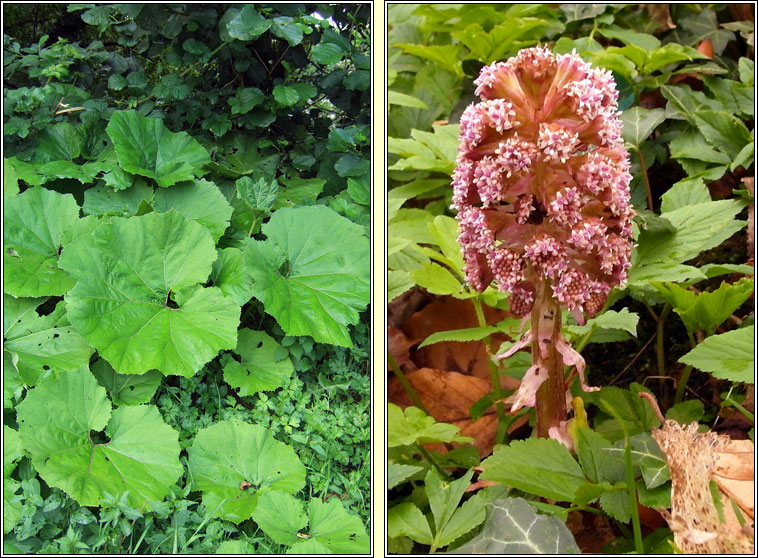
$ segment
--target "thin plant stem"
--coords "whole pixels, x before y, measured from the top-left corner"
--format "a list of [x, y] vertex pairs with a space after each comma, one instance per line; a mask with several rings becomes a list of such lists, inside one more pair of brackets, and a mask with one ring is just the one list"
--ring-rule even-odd
[[668, 387], [664, 379], [667, 375], [665, 361], [664, 332], [664, 326], [668, 315], [673, 307], [667, 302], [657, 318], [656, 337], [656, 359], [659, 378], [659, 386], [661, 390], [664, 407], [668, 407], [669, 393]]
[[428, 415], [430, 415], [416, 392], [412, 386], [398, 366], [392, 355], [388, 351], [388, 361], [395, 376], [415, 406]]
[[451, 475], [441, 467], [428, 451], [423, 447], [421, 443], [416, 443], [416, 447], [428, 462], [442, 475], [445, 480], [451, 480]]
[[641, 149], [638, 147], [637, 152], [640, 164], [642, 176], [645, 184], [647, 196], [648, 204], [648, 208], [651, 212], [654, 211], [654, 206], [651, 187], [647, 171], [647, 167], [645, 159]]
[[[682, 401], [686, 385], [688, 381], [693, 368], [691, 365], [687, 365], [684, 369], [678, 381], [674, 399], [674, 404], [678, 403]], [[691, 333], [688, 332], [690, 343], [693, 348], [697, 345]]]
[[737, 402], [729, 397], [724, 400], [723, 404], [729, 405], [734, 407], [740, 412], [754, 425], [754, 414]]
[[[505, 408], [502, 402], [503, 398], [502, 388], [500, 382], [498, 367], [492, 359], [488, 359], [488, 363], [494, 398], [497, 402], [495, 406], [498, 419], [498, 430], [497, 428], [495, 443], [498, 444], [504, 443], [507, 433], [507, 429], [510, 422], [505, 412]], [[471, 299], [475, 310], [479, 327], [486, 327], [486, 322], [479, 297], [475, 297]], [[489, 335], [483, 340], [491, 353], [492, 351], [492, 339]]]
[[688, 382], [693, 366], [687, 365], [684, 369], [678, 381], [674, 399], [674, 405], [682, 401], [687, 382]]

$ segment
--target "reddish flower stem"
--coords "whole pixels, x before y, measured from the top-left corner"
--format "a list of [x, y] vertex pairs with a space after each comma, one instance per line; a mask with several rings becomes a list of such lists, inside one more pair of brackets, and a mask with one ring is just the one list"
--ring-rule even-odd
[[540, 364], [547, 372], [547, 377], [538, 390], [536, 395], [537, 437], [549, 437], [549, 432], [552, 427], [559, 428], [561, 421], [565, 420], [567, 413], [564, 380], [564, 368], [563, 361], [556, 348], [556, 342], [561, 336], [561, 307], [552, 295], [552, 289], [547, 281], [542, 281], [537, 290], [537, 297], [531, 313], [531, 322], [533, 335], [532, 348], [533, 364]]

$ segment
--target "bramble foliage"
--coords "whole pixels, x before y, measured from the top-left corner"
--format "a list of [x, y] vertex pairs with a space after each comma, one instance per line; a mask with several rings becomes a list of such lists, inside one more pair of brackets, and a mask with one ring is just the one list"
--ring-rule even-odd
[[[79, 4], [57, 9], [8, 7], [4, 39], [4, 313], [5, 551], [35, 553], [212, 553], [241, 549], [251, 553], [328, 550], [368, 554], [370, 414], [369, 358], [370, 106], [369, 5]], [[274, 502], [286, 500], [292, 528], [286, 535], [264, 515], [252, 515], [262, 495]], [[24, 23], [43, 14], [50, 18], [32, 31]]]
[[[498, 433], [468, 428], [477, 445], [469, 445], [457, 426], [437, 421], [416, 407], [389, 408], [389, 549], [400, 554], [445, 550], [461, 553], [579, 552], [564, 525], [567, 509], [538, 500], [543, 497], [604, 516], [622, 525], [625, 536], [607, 542], [604, 551], [671, 552], [672, 534], [661, 529], [643, 540], [635, 501], [656, 509], [670, 506], [666, 460], [649, 432], [661, 424], [640, 393], [653, 391], [667, 417], [683, 423], [711, 419], [731, 404], [730, 393], [752, 393], [754, 310], [748, 302], [754, 289], [752, 230], [754, 154], [754, 33], [752, 17], [731, 6], [685, 4], [658, 6], [594, 4], [440, 5], [392, 5], [388, 10], [388, 179], [388, 299], [400, 309], [417, 303], [413, 290], [470, 301], [480, 327], [434, 332], [419, 344], [426, 351], [439, 342], [485, 342], [490, 354], [510, 354], [500, 365], [489, 361], [493, 390], [469, 408], [473, 421], [490, 411], [498, 417]], [[561, 215], [555, 207], [528, 206], [533, 195], [569, 187], [593, 187], [592, 179], [561, 158], [550, 168], [548, 146], [534, 124], [557, 110], [556, 127], [572, 127], [573, 96], [590, 90], [592, 76], [563, 90], [566, 81], [548, 88], [544, 81], [553, 77], [533, 55], [548, 49], [566, 61], [572, 51], [593, 67], [611, 72], [617, 90], [624, 149], [631, 153], [631, 202], [635, 215], [627, 235], [634, 243], [627, 280], [610, 291], [607, 302], [593, 307], [586, 324], [564, 316], [561, 332], [587, 358], [590, 383], [606, 386], [595, 392], [582, 392], [573, 369], [566, 382], [574, 397], [564, 445], [548, 439], [507, 440], [517, 425], [533, 417], [525, 410], [509, 415], [501, 404], [515, 391], [503, 389], [505, 376], [522, 380], [533, 358], [511, 342], [491, 347], [491, 335], [520, 338], [519, 319], [526, 307], [515, 286], [523, 286], [522, 270], [540, 273], [539, 261], [527, 262], [520, 247], [543, 227], [559, 228]], [[413, 391], [413, 372], [394, 386], [431, 411], [461, 405], [454, 395], [440, 403]], [[499, 324], [484, 321], [483, 305], [510, 312]], [[597, 142], [583, 137], [578, 156], [598, 157]], [[459, 483], [495, 482], [471, 495], [458, 494]], [[587, 112], [610, 95], [584, 95], [578, 108]], [[520, 51], [529, 64], [511, 74], [506, 61]], [[724, 381], [722, 401], [701, 385]], [[594, 212], [585, 199], [581, 208], [597, 218], [612, 218], [613, 211]], [[529, 147], [525, 139], [544, 151], [533, 162], [530, 152], [510, 148]], [[450, 377], [469, 379], [471, 372], [451, 364]], [[615, 169], [605, 164], [603, 183], [611, 183]], [[557, 105], [544, 107], [532, 98], [551, 98]], [[529, 535], [518, 529], [521, 522], [537, 526]], [[515, 246], [522, 259], [497, 251]], [[602, 242], [592, 239], [587, 250], [603, 250]], [[750, 435], [753, 415], [743, 408]], [[582, 264], [573, 253], [568, 267]], [[506, 520], [518, 535], [502, 530]], [[480, 462], [484, 473], [472, 476]]]

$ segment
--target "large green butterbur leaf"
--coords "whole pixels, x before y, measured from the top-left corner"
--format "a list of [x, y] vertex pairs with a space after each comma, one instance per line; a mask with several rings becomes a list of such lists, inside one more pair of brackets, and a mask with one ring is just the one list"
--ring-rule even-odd
[[239, 395], [243, 396], [253, 394], [259, 391], [276, 389], [282, 386], [292, 373], [294, 369], [290, 359], [288, 351], [267, 334], [261, 331], [254, 331], [246, 328], [239, 331], [237, 347], [234, 352], [241, 356], [241, 363], [226, 353], [222, 359], [224, 370], [224, 378], [232, 387], [239, 388]]
[[360, 519], [347, 513], [339, 499], [333, 498], [324, 503], [319, 498], [312, 498], [309, 503], [307, 517], [300, 501], [288, 494], [276, 491], [263, 494], [253, 514], [253, 518], [261, 529], [279, 544], [292, 545], [287, 553], [306, 555], [313, 554], [366, 554], [370, 552], [370, 542]]
[[192, 446], [188, 451], [190, 475], [195, 489], [203, 491], [203, 502], [213, 515], [237, 523], [249, 518], [257, 506], [260, 496], [270, 491], [280, 491], [293, 494], [299, 491], [305, 484], [305, 469], [292, 448], [274, 439], [270, 432], [262, 427], [233, 420], [219, 422], [198, 432]]
[[266, 241], [250, 241], [245, 251], [245, 264], [254, 281], [253, 295], [262, 301], [267, 312], [274, 316], [288, 335], [310, 335], [317, 341], [350, 347], [352, 343], [346, 325], [358, 323], [359, 314], [370, 301], [370, 251], [368, 239], [359, 226], [324, 206], [286, 208], [276, 211], [262, 229], [267, 237]]
[[58, 252], [61, 246], [61, 233], [64, 227], [77, 220], [79, 216], [79, 207], [71, 194], [62, 194], [40, 187], [30, 189], [19, 195], [5, 198], [4, 219], [4, 291], [14, 296], [33, 297], [52, 295], [63, 295], [74, 285], [74, 281], [58, 267]]
[[[38, 387], [30, 391], [25, 400], [17, 407], [19, 428], [24, 448], [31, 454], [34, 466], [48, 485], [60, 488], [77, 500], [81, 505], [97, 506], [106, 492], [116, 496], [129, 490], [128, 502], [131, 507], [140, 508], [147, 502], [162, 500], [183, 471], [179, 458], [178, 434], [164, 423], [156, 407], [145, 405], [119, 408], [111, 413], [111, 406], [105, 392], [85, 366], [77, 370], [49, 377], [41, 381]], [[94, 442], [92, 431], [103, 430], [109, 441]]]
[[160, 189], [155, 192], [153, 206], [156, 212], [166, 212], [174, 208], [187, 219], [195, 221], [204, 226], [210, 231], [215, 243], [222, 236], [229, 223], [233, 210], [222, 193], [214, 183], [204, 180], [197, 180], [167, 189]]
[[235, 348], [240, 307], [217, 288], [203, 288], [197, 284], [207, 281], [217, 255], [210, 232], [172, 210], [164, 214], [151, 213], [140, 217], [116, 218], [68, 245], [61, 256], [61, 266], [78, 282], [66, 298], [69, 318], [80, 333], [120, 373], [140, 374], [157, 368], [164, 374], [192, 375], [221, 350]]
[[47, 299], [15, 298], [6, 294], [3, 303], [3, 324], [4, 352], [8, 352], [14, 365], [26, 385], [35, 385], [39, 377], [47, 370], [71, 371], [87, 364], [94, 350], [71, 326], [66, 316], [65, 304], [61, 301], [56, 306], [52, 313], [41, 317], [35, 310]]
[[160, 119], [143, 117], [135, 111], [118, 111], [113, 114], [106, 130], [112, 141], [121, 167], [128, 172], [154, 179], [159, 186], [167, 187], [182, 181], [193, 180], [196, 175], [202, 175], [201, 167], [211, 161], [208, 152], [193, 138], [184, 132], [174, 133], [168, 130]]

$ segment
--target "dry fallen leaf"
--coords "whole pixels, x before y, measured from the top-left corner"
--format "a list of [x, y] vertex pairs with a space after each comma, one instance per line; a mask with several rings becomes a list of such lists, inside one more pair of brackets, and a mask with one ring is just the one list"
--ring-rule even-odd
[[[433, 333], [451, 330], [476, 327], [478, 323], [471, 301], [460, 300], [450, 297], [443, 297], [434, 301], [408, 318], [402, 325], [402, 329], [410, 339], [420, 343]], [[482, 378], [489, 378], [489, 359], [483, 342], [441, 342], [424, 347], [413, 352], [411, 358], [419, 368], [426, 367], [454, 371]], [[486, 324], [494, 324], [508, 316], [506, 312], [486, 307], [484, 312]], [[499, 336], [495, 344], [496, 348], [504, 340], [505, 336]], [[511, 384], [506, 384], [506, 389], [515, 389]]]
[[[661, 429], [653, 430], [652, 434], [666, 456], [672, 481], [671, 510], [659, 510], [666, 519], [674, 535], [677, 546], [686, 554], [754, 554], [754, 538], [734, 520], [722, 524], [711, 495], [709, 486], [720, 453], [729, 448], [729, 439], [713, 432], [697, 433], [697, 422], [682, 428], [676, 421], [667, 420]], [[724, 513], [728, 519], [731, 508], [727, 495], [722, 495]], [[745, 469], [740, 466], [733, 468], [727, 464], [724, 471], [731, 475], [734, 470], [741, 476]]]

